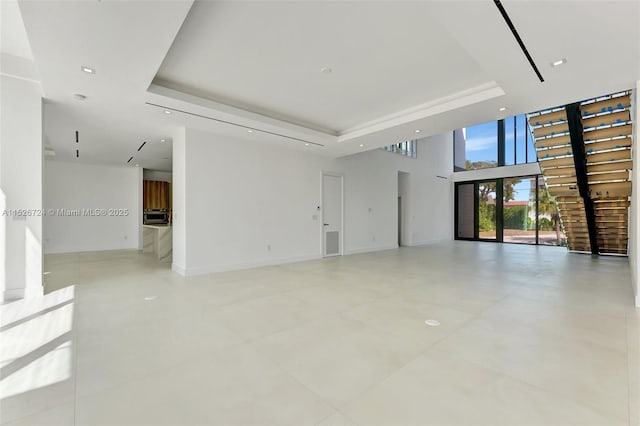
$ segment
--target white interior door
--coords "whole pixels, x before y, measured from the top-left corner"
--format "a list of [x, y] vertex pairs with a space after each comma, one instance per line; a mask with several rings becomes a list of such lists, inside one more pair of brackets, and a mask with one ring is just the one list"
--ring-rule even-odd
[[322, 211], [323, 225], [323, 254], [325, 257], [342, 255], [342, 176], [323, 175], [323, 207]]

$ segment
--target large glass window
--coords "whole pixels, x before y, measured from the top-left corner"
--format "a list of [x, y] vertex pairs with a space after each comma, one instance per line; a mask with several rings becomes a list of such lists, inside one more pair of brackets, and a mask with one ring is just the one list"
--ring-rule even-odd
[[566, 239], [562, 231], [555, 199], [548, 194], [541, 175], [501, 178], [489, 181], [480, 181], [456, 183], [456, 239], [486, 240], [511, 243], [557, 245], [566, 245]]
[[555, 198], [551, 196], [545, 186], [542, 178], [540, 178], [538, 188], [538, 221], [539, 243], [546, 245], [560, 245], [567, 246], [566, 236], [562, 229], [558, 207]]
[[464, 128], [454, 132], [454, 171], [472, 170], [529, 163], [537, 161], [531, 132], [526, 120], [526, 114], [509, 117], [502, 120], [494, 121]]
[[498, 144], [497, 131], [498, 127], [496, 121], [482, 124], [465, 128], [463, 130], [465, 149], [465, 170], [472, 170], [494, 167], [498, 167]]
[[479, 182], [478, 185], [478, 220], [479, 238], [484, 239], [495, 240], [497, 236], [496, 232], [497, 228], [496, 213], [497, 204], [496, 199], [496, 193], [497, 181]]
[[503, 181], [503, 221], [504, 227], [503, 236], [503, 242], [534, 244], [536, 243], [536, 175], [522, 178], [505, 178]]
[[389, 152], [396, 153], [405, 156], [413, 158], [417, 158], [417, 140], [409, 140], [403, 142], [386, 146], [383, 149]]

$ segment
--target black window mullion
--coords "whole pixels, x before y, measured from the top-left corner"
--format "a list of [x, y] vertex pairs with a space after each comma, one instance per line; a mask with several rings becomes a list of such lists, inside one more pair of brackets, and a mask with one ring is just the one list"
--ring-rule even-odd
[[474, 186], [474, 240], [479, 240], [479, 183], [475, 181]]
[[498, 166], [505, 166], [505, 123], [503, 119], [497, 121], [497, 127], [498, 149]]
[[517, 161], [517, 119], [516, 121], [517, 116], [515, 116], [513, 117], [514, 123], [514, 136], [513, 140], [514, 154], [514, 165], [518, 164]]
[[499, 177], [496, 181], [496, 242], [503, 242], [504, 218], [503, 219], [504, 205], [504, 179]]
[[526, 118], [526, 114], [524, 117], [525, 119], [525, 124], [524, 128], [525, 134], [525, 163], [528, 163], [528, 147], [529, 125]]
[[539, 220], [539, 187], [540, 182], [539, 180], [541, 176], [537, 174], [536, 179], [535, 201], [536, 217], [536, 245], [539, 245], [539, 229], [540, 225]]

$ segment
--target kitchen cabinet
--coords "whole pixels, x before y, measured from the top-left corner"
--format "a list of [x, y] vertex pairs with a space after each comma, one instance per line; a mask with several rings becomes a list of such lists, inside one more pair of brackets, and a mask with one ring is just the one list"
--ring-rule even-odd
[[144, 180], [143, 183], [143, 209], [170, 209], [170, 183], [162, 181]]

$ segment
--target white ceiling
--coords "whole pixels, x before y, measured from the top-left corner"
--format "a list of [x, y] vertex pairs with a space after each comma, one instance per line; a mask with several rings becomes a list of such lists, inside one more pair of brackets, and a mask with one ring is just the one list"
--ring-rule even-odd
[[0, 6], [0, 51], [6, 54], [26, 59], [32, 60], [33, 57], [24, 26], [24, 23], [18, 5], [17, 0], [2, 0]]
[[[160, 144], [178, 126], [191, 126], [241, 140], [249, 139], [334, 156], [345, 155], [416, 137], [444, 132], [459, 127], [570, 102], [633, 87], [640, 78], [640, 1], [502, 1], [546, 81], [539, 82], [492, 1], [244, 2], [192, 1], [18, 1], [47, 102], [45, 110], [45, 134], [60, 158], [75, 161], [74, 130], [80, 130], [81, 162], [124, 164], [131, 155], [144, 167], [162, 170], [170, 169], [170, 143]], [[97, 69], [95, 76], [80, 72], [81, 64]], [[566, 65], [552, 69], [550, 62], [566, 57]], [[88, 96], [84, 102], [73, 100], [73, 92]], [[149, 142], [139, 154], [135, 150], [145, 140]], [[321, 67], [333, 68], [330, 74], [321, 73]], [[164, 114], [165, 107], [175, 111], [170, 115]]]
[[[404, 109], [491, 81], [479, 66], [430, 14], [428, 2], [282, 2], [196, 2], [158, 72], [156, 80], [160, 84], [189, 91], [231, 105], [338, 134], [358, 125]], [[331, 67], [331, 74], [320, 72], [323, 67]]]

